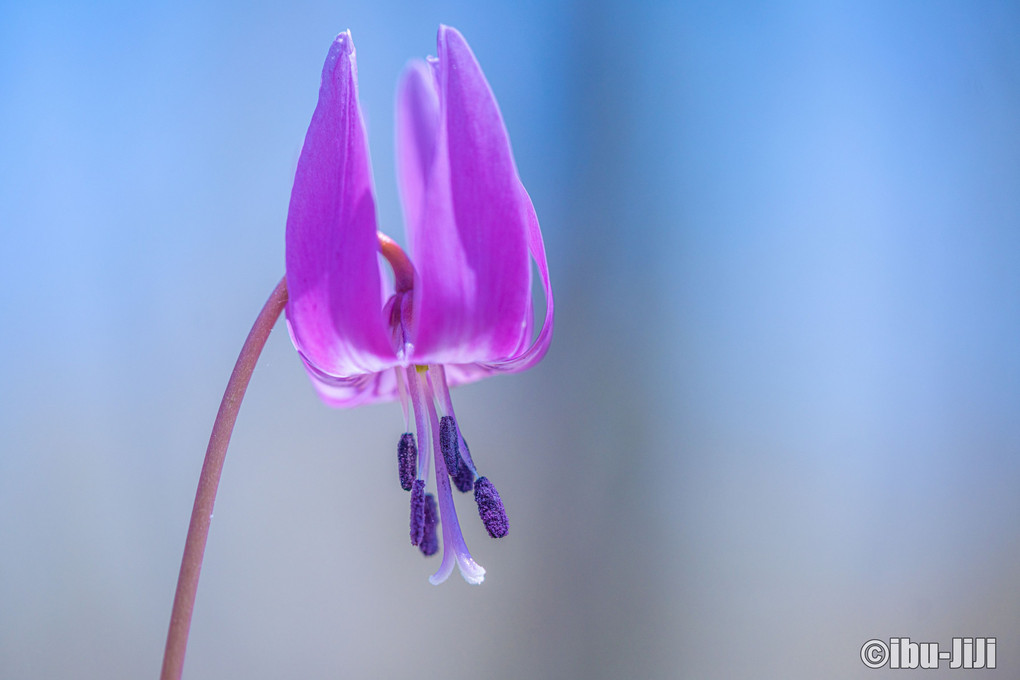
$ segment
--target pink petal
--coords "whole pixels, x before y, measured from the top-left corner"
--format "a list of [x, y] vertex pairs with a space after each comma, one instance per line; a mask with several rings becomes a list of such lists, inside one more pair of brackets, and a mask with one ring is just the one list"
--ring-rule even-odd
[[427, 176], [434, 158], [439, 122], [439, 99], [432, 73], [428, 65], [418, 59], [408, 64], [398, 86], [396, 105], [396, 142], [398, 182], [405, 220], [409, 232], [416, 232], [423, 214]]
[[[408, 222], [408, 241], [419, 279], [415, 285], [412, 359], [418, 363], [460, 363], [495, 362], [510, 358], [517, 352], [528, 323], [530, 293], [529, 220], [534, 211], [519, 181], [506, 130], [498, 106], [478, 63], [464, 39], [456, 30], [443, 26], [439, 30], [435, 85], [439, 103], [438, 131], [430, 166], [419, 171], [425, 177], [424, 206], [420, 219]], [[428, 119], [424, 108], [408, 97], [403, 119], [421, 121]], [[412, 164], [422, 157], [404, 149], [397, 158], [401, 164]], [[401, 178], [417, 177], [418, 169], [401, 170]], [[418, 75], [418, 84], [426, 83], [426, 77]], [[404, 207], [412, 215], [415, 207]]]
[[[376, 224], [371, 174], [365, 132], [357, 96], [357, 72], [353, 45], [349, 32], [337, 36], [324, 63], [318, 103], [311, 120], [296, 171], [286, 229], [286, 269], [290, 300], [287, 306], [287, 318], [293, 342], [308, 366], [312, 379], [320, 383], [325, 375], [343, 379], [376, 372], [395, 364], [395, 355], [382, 314], [384, 301], [380, 278]], [[325, 395], [333, 386], [317, 385]]]
[[[512, 355], [506, 358], [485, 364], [485, 368], [495, 372], [516, 372], [525, 370], [537, 364], [544, 356], [551, 344], [554, 326], [554, 301], [543, 240], [537, 216], [522, 185], [520, 191], [527, 201], [529, 210], [528, 217], [528, 248], [532, 258], [536, 264], [541, 282], [546, 303], [546, 309], [543, 325], [534, 341], [530, 345], [525, 343]], [[531, 319], [529, 310], [529, 323], [524, 337], [530, 341], [531, 329]]]
[[369, 374], [361, 374], [346, 378], [335, 377], [322, 372], [305, 360], [305, 366], [317, 393], [324, 403], [335, 408], [344, 408], [380, 402], [390, 401], [396, 398], [398, 389], [395, 373], [396, 369]]

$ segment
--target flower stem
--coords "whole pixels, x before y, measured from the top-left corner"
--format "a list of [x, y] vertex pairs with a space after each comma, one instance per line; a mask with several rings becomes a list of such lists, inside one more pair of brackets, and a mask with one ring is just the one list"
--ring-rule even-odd
[[217, 489], [228, 445], [243, 397], [258, 359], [272, 329], [286, 305], [288, 294], [285, 276], [276, 286], [255, 321], [246, 339], [229, 380], [214, 423], [199, 480], [185, 545], [170, 622], [161, 675], [161, 680], [177, 680], [181, 677], [189, 632], [204, 552], [207, 541]]

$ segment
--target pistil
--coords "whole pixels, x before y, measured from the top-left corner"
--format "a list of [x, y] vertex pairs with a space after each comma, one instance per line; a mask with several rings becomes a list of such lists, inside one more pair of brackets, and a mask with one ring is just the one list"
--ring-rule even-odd
[[439, 420], [432, 393], [426, 401], [428, 408], [433, 441], [433, 456], [436, 469], [436, 478], [443, 542], [443, 558], [439, 569], [429, 578], [430, 582], [436, 585], [446, 580], [452, 572], [455, 562], [464, 578], [470, 584], [478, 584], [483, 581], [485, 570], [473, 560], [463, 538], [454, 506], [448, 471], [441, 453]]

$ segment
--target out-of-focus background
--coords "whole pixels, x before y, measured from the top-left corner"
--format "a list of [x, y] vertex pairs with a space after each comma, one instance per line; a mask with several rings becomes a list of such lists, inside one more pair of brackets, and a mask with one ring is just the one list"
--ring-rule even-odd
[[513, 531], [500, 543], [486, 538], [470, 501], [459, 505], [468, 543], [489, 574], [483, 586], [426, 583], [434, 567], [407, 543], [407, 496], [397, 485], [394, 450], [404, 422], [396, 404], [333, 412], [318, 402], [281, 324], [271, 337], [238, 421], [218, 498], [185, 668], [187, 678], [885, 678], [859, 660], [864, 641], [902, 636], [949, 645], [954, 636], [996, 636], [999, 678], [1020, 675], [1020, 113], [1020, 9], [1012, 2], [654, 3], [523, 2], [91, 3], [4, 3], [0, 17], [0, 678], [156, 678], [197, 475], [220, 396], [249, 325], [283, 271], [284, 225], [294, 167], [316, 97], [322, 60], [335, 33], [350, 27], [355, 38], [382, 228], [401, 233], [393, 160], [393, 99], [405, 60], [434, 53], [437, 24], [456, 25], [470, 41], [501, 104], [522, 176], [543, 222], [558, 311], [555, 345], [537, 369], [455, 390], [454, 400], [472, 451], [507, 503]]

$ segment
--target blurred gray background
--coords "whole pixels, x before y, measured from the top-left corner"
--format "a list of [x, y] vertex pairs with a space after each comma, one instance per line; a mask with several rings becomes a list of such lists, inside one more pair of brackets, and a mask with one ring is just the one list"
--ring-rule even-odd
[[[795, 3], [458, 2], [179, 3], [3, 3], [0, 13], [0, 678], [156, 678], [195, 484], [220, 396], [246, 332], [283, 269], [284, 226], [294, 166], [315, 101], [322, 61], [336, 32], [352, 29], [383, 229], [401, 234], [393, 165], [393, 98], [405, 60], [434, 53], [437, 24], [453, 24], [469, 39], [500, 101], [522, 177], [542, 219], [559, 314], [554, 345], [533, 371], [454, 390], [453, 398], [476, 460], [499, 487], [512, 518], [510, 537], [488, 540], [470, 502], [459, 505], [468, 543], [489, 574], [483, 586], [426, 583], [434, 566], [407, 544], [407, 496], [397, 485], [394, 450], [404, 423], [396, 404], [334, 412], [318, 402], [281, 324], [272, 335], [241, 412], [221, 483], [185, 667], [186, 678], [873, 678], [900, 674], [866, 669], [858, 655], [866, 639], [900, 636], [947, 645], [953, 636], [997, 636], [998, 669], [981, 677], [1020, 677], [1020, 417], [1020, 9], [1012, 2]], [[971, 677], [945, 669], [924, 677]]]

